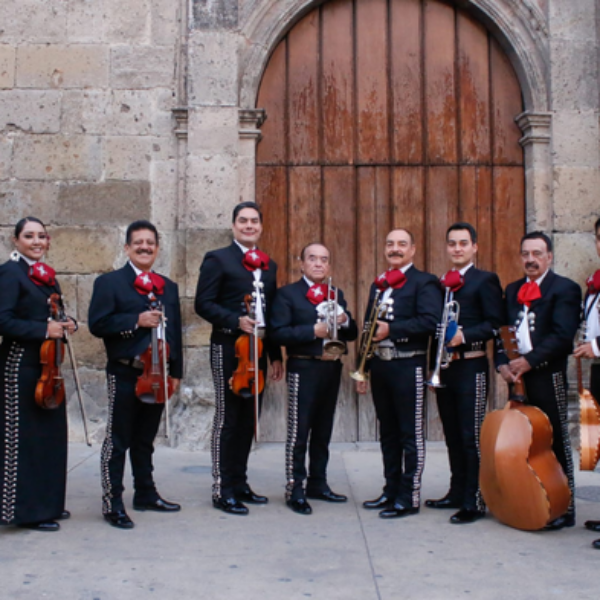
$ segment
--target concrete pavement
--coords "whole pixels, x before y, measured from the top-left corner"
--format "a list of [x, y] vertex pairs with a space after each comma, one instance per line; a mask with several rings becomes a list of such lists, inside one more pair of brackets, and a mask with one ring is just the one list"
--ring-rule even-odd
[[[137, 526], [128, 532], [110, 527], [100, 516], [99, 446], [71, 445], [67, 506], [74, 516], [55, 534], [9, 528], [0, 529], [0, 599], [122, 600], [154, 598], [169, 599], [329, 599], [385, 600], [400, 599], [536, 599], [540, 598], [597, 599], [600, 592], [598, 576], [600, 552], [589, 547], [592, 540], [600, 536], [582, 529], [585, 519], [600, 519], [600, 473], [578, 473], [577, 527], [556, 532], [527, 533], [505, 527], [489, 516], [473, 525], [458, 526], [447, 523], [452, 512], [422, 508], [419, 515], [386, 522], [360, 506], [363, 500], [378, 496], [382, 487], [381, 461], [378, 444], [333, 444], [328, 478], [334, 491], [349, 495], [349, 502], [340, 506], [312, 500], [312, 516], [294, 515], [284, 504], [284, 447], [280, 444], [264, 444], [250, 455], [250, 482], [256, 491], [271, 496], [269, 505], [250, 508], [248, 517], [229, 516], [211, 507], [210, 454], [158, 447], [155, 455], [156, 479], [160, 491], [167, 499], [182, 502], [182, 512], [173, 514], [128, 511]], [[429, 443], [421, 498], [438, 497], [446, 492], [449, 478], [444, 443]], [[131, 506], [131, 478], [126, 474], [126, 503]]]

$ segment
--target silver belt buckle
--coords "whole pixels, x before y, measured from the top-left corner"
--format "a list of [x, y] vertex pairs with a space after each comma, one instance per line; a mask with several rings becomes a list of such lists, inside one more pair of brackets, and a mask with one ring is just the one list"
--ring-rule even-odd
[[394, 357], [394, 348], [385, 346], [379, 346], [378, 351], [379, 358], [384, 361], [391, 361]]

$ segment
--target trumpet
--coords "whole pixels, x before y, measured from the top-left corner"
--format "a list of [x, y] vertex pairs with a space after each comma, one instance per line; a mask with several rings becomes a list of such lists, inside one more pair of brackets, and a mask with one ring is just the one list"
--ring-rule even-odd
[[446, 346], [445, 342], [447, 331], [449, 327], [457, 327], [460, 311], [460, 306], [456, 300], [449, 301], [450, 287], [445, 287], [444, 308], [441, 322], [438, 328], [437, 336], [438, 342], [435, 367], [431, 379], [426, 382], [427, 385], [436, 388], [442, 388], [446, 386], [441, 382], [440, 371], [447, 368], [452, 360], [452, 354]]
[[365, 371], [366, 361], [372, 358], [375, 350], [375, 344], [373, 340], [377, 327], [377, 320], [382, 310], [387, 306], [385, 301], [378, 302], [382, 291], [377, 290], [372, 304], [371, 310], [367, 319], [364, 324], [360, 339], [359, 350], [357, 361], [357, 370], [350, 373], [351, 378], [360, 382], [367, 381], [369, 378]]
[[[318, 310], [319, 318], [328, 324], [328, 331], [329, 339], [324, 340], [323, 345], [323, 354], [337, 358], [346, 352], [346, 343], [338, 339], [338, 328], [337, 317], [341, 314], [338, 299], [338, 289], [332, 287], [332, 277], [328, 278], [328, 288], [326, 301], [320, 304]], [[331, 293], [333, 289], [333, 299], [331, 299]]]

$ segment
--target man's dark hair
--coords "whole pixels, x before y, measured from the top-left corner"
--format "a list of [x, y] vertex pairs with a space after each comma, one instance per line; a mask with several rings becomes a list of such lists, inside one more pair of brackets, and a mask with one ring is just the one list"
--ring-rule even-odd
[[131, 242], [132, 234], [137, 231], [144, 230], [149, 230], [153, 232], [155, 236], [156, 244], [159, 245], [159, 234], [156, 227], [150, 221], [146, 220], [138, 220], [133, 222], [128, 226], [126, 234], [126, 244], [130, 246]]
[[257, 203], [250, 201], [246, 201], [241, 203], [240, 203], [234, 208], [233, 212], [232, 223], [234, 223], [239, 213], [244, 209], [248, 208], [256, 210], [259, 216], [260, 222], [263, 223], [263, 216], [260, 208]]
[[446, 240], [448, 240], [448, 236], [451, 231], [455, 231], [466, 230], [469, 232], [471, 240], [473, 244], [477, 243], [477, 233], [474, 227], [470, 223], [464, 222], [456, 222], [450, 226], [447, 230], [446, 235]]
[[598, 229], [600, 228], [600, 218], [598, 218], [595, 223], [594, 229], [595, 233], [598, 233]]
[[553, 251], [553, 247], [551, 239], [544, 232], [540, 231], [534, 231], [526, 234], [522, 237], [521, 242], [522, 247], [523, 242], [527, 240], [536, 239], [540, 239], [544, 241], [546, 245], [548, 253]]
[[305, 245], [302, 249], [300, 255], [300, 259], [302, 262], [305, 258], [305, 256], [306, 250], [310, 247], [314, 245], [319, 245], [323, 247], [331, 254], [329, 249], [326, 245], [321, 242], [317, 241], [313, 241]]
[[15, 227], [14, 238], [18, 239], [25, 226], [29, 222], [34, 222], [40, 224], [46, 232], [46, 227], [44, 223], [39, 219], [35, 217], [29, 216], [24, 218], [23, 218], [18, 221]]
[[388, 234], [388, 235], [394, 231], [403, 231], [408, 234], [409, 237], [411, 241], [412, 246], [413, 245], [415, 244], [415, 240], [414, 236], [412, 232], [406, 228], [402, 227], [394, 227]]

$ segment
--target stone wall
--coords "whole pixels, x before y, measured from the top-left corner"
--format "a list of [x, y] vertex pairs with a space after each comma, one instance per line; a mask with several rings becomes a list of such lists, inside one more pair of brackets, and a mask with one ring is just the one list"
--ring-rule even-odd
[[[205, 250], [229, 243], [230, 211], [237, 202], [254, 198], [254, 155], [262, 114], [254, 110], [259, 81], [271, 49], [294, 22], [318, 2], [308, 0], [4, 0], [0, 25], [0, 261], [5, 259], [10, 249], [11, 226], [24, 214], [35, 214], [50, 224], [53, 240], [49, 261], [59, 272], [69, 310], [82, 324], [76, 346], [94, 437], [101, 440], [106, 412], [102, 348], [84, 326], [94, 276], [123, 264], [124, 227], [135, 218], [150, 218], [158, 225], [163, 238], [158, 269], [179, 282], [183, 305], [187, 363], [184, 384], [172, 410], [173, 443], [192, 447], [205, 444], [209, 434], [213, 399], [208, 360], [208, 325], [194, 315], [193, 299], [198, 269]], [[581, 282], [597, 263], [591, 228], [600, 211], [595, 197], [600, 175], [598, 60], [598, 0], [460, 0], [459, 5], [475, 12], [492, 28], [513, 60], [523, 88], [527, 112], [520, 118], [527, 163], [528, 227], [552, 230], [556, 244], [556, 269]], [[70, 410], [73, 438], [81, 438], [75, 403]]]

